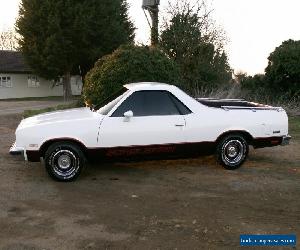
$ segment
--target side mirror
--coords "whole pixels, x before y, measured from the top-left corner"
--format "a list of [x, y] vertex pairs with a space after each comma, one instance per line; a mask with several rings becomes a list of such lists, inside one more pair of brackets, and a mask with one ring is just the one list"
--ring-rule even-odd
[[127, 122], [133, 117], [133, 112], [130, 110], [124, 113], [124, 121]]

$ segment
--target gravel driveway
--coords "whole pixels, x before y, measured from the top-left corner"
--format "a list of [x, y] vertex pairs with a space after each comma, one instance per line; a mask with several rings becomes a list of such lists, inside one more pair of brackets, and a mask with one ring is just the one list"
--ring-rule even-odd
[[249, 159], [243, 167], [235, 171], [227, 171], [216, 165], [213, 156], [188, 160], [153, 161], [134, 163], [119, 163], [89, 166], [75, 183], [58, 183], [49, 178], [40, 163], [25, 163], [21, 157], [8, 156], [8, 148], [14, 140], [14, 131], [21, 118], [21, 115], [1, 115], [0, 120], [0, 249], [15, 250], [56, 249], [201, 249], [246, 249], [239, 246], [239, 234], [295, 234], [300, 235], [300, 160], [299, 141], [293, 141], [291, 146], [251, 151]]

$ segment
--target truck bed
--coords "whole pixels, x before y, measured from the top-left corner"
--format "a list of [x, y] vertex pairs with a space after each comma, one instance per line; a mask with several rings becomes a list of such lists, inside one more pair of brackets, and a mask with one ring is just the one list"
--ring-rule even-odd
[[215, 108], [232, 109], [239, 109], [266, 110], [278, 110], [282, 108], [278, 107], [274, 107], [262, 104], [247, 101], [243, 99], [225, 99], [207, 98], [196, 98], [197, 101], [202, 104], [206, 106]]

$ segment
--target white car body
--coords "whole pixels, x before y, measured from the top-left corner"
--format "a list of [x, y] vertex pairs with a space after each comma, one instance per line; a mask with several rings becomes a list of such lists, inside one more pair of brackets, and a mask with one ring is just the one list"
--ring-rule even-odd
[[[10, 150], [11, 154], [22, 152], [26, 160], [33, 161], [39, 161], [44, 155], [46, 148], [52, 143], [58, 141], [71, 141], [80, 145], [88, 156], [120, 157], [156, 153], [172, 153], [179, 144], [181, 149], [189, 151], [194, 145], [199, 149], [214, 148], [219, 138], [223, 135], [234, 132], [240, 132], [246, 136], [254, 147], [274, 146], [288, 143], [288, 118], [286, 112], [281, 108], [276, 108], [268, 106], [246, 107], [233, 106], [211, 107], [203, 104], [191, 97], [175, 86], [158, 83], [138, 83], [125, 85], [128, 91], [118, 98], [109, 112], [105, 115], [101, 114], [101, 110], [93, 111], [88, 108], [81, 108], [42, 114], [22, 120], [16, 131], [16, 141]], [[182, 115], [150, 116], [115, 117], [111, 116], [125, 100], [136, 91], [167, 91], [174, 96], [192, 112]]]

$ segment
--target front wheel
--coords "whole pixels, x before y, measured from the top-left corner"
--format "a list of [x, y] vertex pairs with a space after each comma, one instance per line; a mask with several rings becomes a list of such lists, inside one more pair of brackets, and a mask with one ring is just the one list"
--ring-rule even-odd
[[54, 180], [67, 182], [75, 180], [80, 174], [84, 164], [84, 156], [82, 152], [79, 147], [75, 144], [67, 142], [58, 142], [51, 145], [48, 149], [45, 154], [45, 166], [48, 173]]
[[218, 161], [225, 169], [232, 170], [239, 168], [243, 163], [245, 160], [247, 156], [249, 151], [249, 147], [247, 142], [242, 135], [229, 135], [220, 140], [220, 141], [217, 147], [217, 153], [216, 151]]

